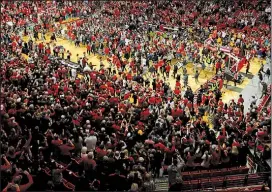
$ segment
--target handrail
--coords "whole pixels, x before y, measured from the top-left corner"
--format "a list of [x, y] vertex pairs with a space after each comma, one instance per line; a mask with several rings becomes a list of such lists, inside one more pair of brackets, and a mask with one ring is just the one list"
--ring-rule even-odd
[[264, 97], [261, 101], [258, 107], [258, 112], [261, 112], [267, 103], [270, 98], [271, 98], [271, 94], [272, 84], [269, 85], [271, 86], [269, 86], [267, 91], [268, 93], [267, 97]]

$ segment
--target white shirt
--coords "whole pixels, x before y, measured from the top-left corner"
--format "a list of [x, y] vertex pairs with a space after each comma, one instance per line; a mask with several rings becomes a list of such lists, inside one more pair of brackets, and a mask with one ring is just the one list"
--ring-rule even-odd
[[146, 73], [148, 71], [148, 67], [144, 65], [143, 69], [143, 73]]
[[130, 40], [126, 38], [125, 41], [125, 45], [128, 45], [130, 41]]
[[126, 85], [126, 81], [127, 80], [123, 79], [123, 87], [127, 86]]
[[144, 58], [143, 57], [141, 62], [144, 67], [146, 64], [146, 59]]
[[202, 167], [204, 167], [208, 168], [210, 165], [211, 155], [208, 155], [204, 154], [201, 159], [203, 160], [201, 164]]
[[72, 68], [71, 71], [71, 73], [72, 77], [76, 77], [76, 69]]
[[228, 12], [231, 12], [231, 7], [228, 7]]
[[271, 8], [269, 7], [268, 6], [265, 10], [266, 13], [270, 13], [271, 12]]
[[54, 84], [56, 83], [56, 77], [53, 76], [51, 79], [52, 79]]
[[65, 30], [63, 28], [61, 31], [62, 36], [63, 35], [65, 34]]
[[222, 33], [222, 37], [223, 39], [226, 35], [226, 32], [224, 30]]
[[91, 68], [87, 65], [86, 65], [83, 70], [83, 72], [90, 72], [91, 70]]
[[85, 139], [86, 146], [88, 150], [89, 151], [94, 150], [96, 146], [97, 138], [96, 136], [92, 135], [88, 137]]

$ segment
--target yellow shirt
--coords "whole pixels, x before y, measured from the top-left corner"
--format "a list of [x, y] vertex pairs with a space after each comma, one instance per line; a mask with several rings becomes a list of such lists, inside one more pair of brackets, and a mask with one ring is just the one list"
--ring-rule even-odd
[[134, 103], [134, 98], [131, 96], [129, 99], [130, 104], [131, 103]]
[[219, 37], [217, 40], [218, 45], [219, 44], [222, 44], [222, 39]]
[[232, 47], [234, 46], [234, 42], [232, 40], [230, 43], [231, 48]]

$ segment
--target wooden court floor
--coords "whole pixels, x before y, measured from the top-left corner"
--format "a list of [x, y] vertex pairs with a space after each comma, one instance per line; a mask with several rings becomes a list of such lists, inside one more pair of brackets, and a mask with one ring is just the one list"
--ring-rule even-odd
[[[199, 68], [200, 74], [199, 79], [199, 83], [196, 83], [194, 78], [195, 68], [192, 62], [186, 65], [187, 72], [189, 73], [188, 84], [195, 92], [200, 86], [206, 82], [214, 76], [216, 70], [212, 70], [207, 68], [202, 71]], [[240, 93], [249, 83], [250, 79], [246, 77], [243, 82], [244, 83], [238, 84], [235, 88], [232, 81], [230, 82], [228, 88], [223, 87], [222, 94], [222, 98], [223, 102], [228, 102], [232, 99], [237, 99]], [[76, 55], [83, 56], [83, 52], [87, 52], [86, 46], [80, 45], [80, 47], [76, 47], [73, 42], [67, 41], [69, 40], [57, 38], [57, 42], [53, 42], [57, 45], [62, 45], [66, 51], [69, 50], [72, 54], [71, 59], [73, 62], [77, 62], [77, 58]], [[251, 63], [249, 72], [253, 75], [250, 76], [256, 75], [261, 66], [261, 62], [265, 61], [255, 58], [250, 61]], [[87, 56], [89, 64], [91, 61], [93, 65], [95, 65], [94, 69], [99, 69], [100, 67], [99, 55], [94, 55], [92, 54]], [[175, 80], [172, 76], [172, 70], [171, 70], [169, 79], [165, 79], [173, 90], [175, 86]], [[109, 64], [105, 58], [107, 57], [103, 57], [103, 63], [107, 68]], [[48, 43], [50, 39], [50, 34], [46, 34], [46, 39], [45, 43]], [[172, 69], [174, 64], [179, 61], [174, 59], [172, 62]], [[23, 37], [23, 41], [28, 41], [28, 37]], [[161, 73], [159, 73], [159, 78], [161, 79], [163, 78]], [[244, 67], [241, 71], [242, 73], [246, 71]], [[182, 74], [181, 69], [177, 72]], [[42, 41], [38, 41], [35, 43], [39, 43]], [[54, 44], [51, 44], [52, 49]], [[66, 59], [66, 53], [65, 56]]]

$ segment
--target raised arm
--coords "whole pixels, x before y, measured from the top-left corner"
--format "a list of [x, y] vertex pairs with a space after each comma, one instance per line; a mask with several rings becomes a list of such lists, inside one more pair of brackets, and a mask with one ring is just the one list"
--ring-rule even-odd
[[1, 171], [5, 171], [9, 169], [11, 167], [11, 163], [9, 162], [5, 156], [4, 155], [3, 159], [5, 162], [5, 164], [3, 165], [1, 165]]
[[28, 179], [28, 183], [24, 184], [25, 185], [20, 185], [19, 188], [20, 188], [20, 192], [22, 192], [27, 191], [27, 190], [34, 182], [33, 181], [33, 177], [27, 172], [29, 171], [24, 171], [24, 175], [25, 173]]

